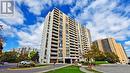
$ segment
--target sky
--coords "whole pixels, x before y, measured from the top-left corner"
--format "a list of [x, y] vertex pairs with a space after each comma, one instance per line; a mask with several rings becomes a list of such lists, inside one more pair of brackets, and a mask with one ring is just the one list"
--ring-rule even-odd
[[90, 30], [92, 38], [92, 40], [100, 39], [108, 37], [112, 37], [116, 39], [117, 42], [122, 44], [128, 56], [130, 56], [130, 0], [14, 0], [15, 2], [15, 13], [13, 17], [4, 17], [0, 16], [0, 25], [3, 25], [3, 30], [0, 34], [4, 35], [6, 41], [4, 45], [4, 51], [7, 51], [13, 48], [16, 48], [24, 46], [29, 46], [40, 49], [39, 47], [40, 45], [42, 33], [44, 22], [45, 17], [49, 11], [50, 11], [55, 7], [56, 7], [69, 16], [74, 19], [78, 22], [82, 24], [82, 25], [86, 25], [86, 27]]

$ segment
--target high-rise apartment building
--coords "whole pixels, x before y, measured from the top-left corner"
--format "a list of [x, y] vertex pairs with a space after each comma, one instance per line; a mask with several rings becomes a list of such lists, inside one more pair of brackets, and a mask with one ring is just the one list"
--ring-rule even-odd
[[33, 48], [28, 46], [23, 46], [25, 47], [15, 48], [14, 48], [10, 51], [14, 51], [21, 54], [25, 54], [28, 53], [28, 54], [33, 51], [38, 52], [39, 52], [37, 48]]
[[105, 38], [107, 39], [102, 39], [94, 41], [93, 44], [97, 46], [98, 47], [100, 51], [105, 52], [113, 52], [114, 53], [119, 57], [120, 63], [124, 64], [128, 63], [128, 59], [126, 54], [122, 45], [116, 42], [114, 38]]
[[78, 60], [82, 57], [82, 53], [90, 49], [91, 43], [90, 33], [88, 29], [84, 26], [82, 26], [74, 20], [72, 19], [68, 16], [59, 10], [60, 9], [55, 8], [50, 12], [48, 13], [45, 19], [43, 30], [43, 33], [41, 45], [41, 50], [42, 48], [41, 53], [40, 60], [38, 60], [42, 63], [55, 63], [53, 62], [62, 63], [74, 63], [76, 61], [80, 61]]

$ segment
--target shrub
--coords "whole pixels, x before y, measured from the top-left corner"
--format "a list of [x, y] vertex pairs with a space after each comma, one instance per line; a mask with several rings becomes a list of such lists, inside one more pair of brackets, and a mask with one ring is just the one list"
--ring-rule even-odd
[[85, 62], [83, 61], [78, 62], [82, 64]]
[[83, 62], [82, 65], [88, 65], [90, 63], [86, 62]]
[[31, 67], [35, 67], [36, 65], [33, 61], [30, 65]]

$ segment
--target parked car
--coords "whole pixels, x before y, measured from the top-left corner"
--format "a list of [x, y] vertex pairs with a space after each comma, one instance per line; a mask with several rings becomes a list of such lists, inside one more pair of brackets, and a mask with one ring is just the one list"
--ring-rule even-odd
[[34, 67], [35, 65], [36, 64], [32, 61], [22, 61], [18, 63], [18, 67]]

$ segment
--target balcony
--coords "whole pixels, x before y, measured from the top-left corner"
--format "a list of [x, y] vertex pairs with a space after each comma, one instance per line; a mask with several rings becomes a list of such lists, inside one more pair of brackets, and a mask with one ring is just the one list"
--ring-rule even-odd
[[51, 57], [57, 57], [57, 54], [51, 54]]
[[57, 28], [59, 23], [53, 22], [53, 26], [57, 26]]
[[59, 47], [55, 45], [56, 46], [51, 45], [52, 50], [53, 48], [56, 49]]
[[57, 55], [57, 52], [51, 52], [51, 55]]
[[57, 22], [58, 24], [59, 20], [55, 19], [53, 19], [53, 22]]
[[70, 57], [75, 57], [77, 55], [74, 54], [70, 54]]
[[57, 51], [59, 49], [55, 48], [51, 48], [51, 51]]
[[59, 20], [53, 19], [53, 22], [59, 23]]
[[53, 41], [58, 41], [58, 36], [53, 35], [52, 38]]
[[75, 42], [75, 38], [74, 37], [70, 37], [70, 42]]
[[58, 11], [54, 11], [54, 15], [55, 14], [59, 15], [59, 12]]
[[51, 44], [58, 45], [58, 41], [52, 41]]
[[57, 56], [53, 57], [51, 55], [51, 59], [57, 59]]
[[51, 49], [51, 52], [53, 52], [57, 53], [58, 50], [56, 49]]
[[52, 30], [56, 31], [57, 32], [58, 32], [58, 28], [53, 28]]
[[55, 17], [57, 16], [54, 17], [52, 18], [58, 21], [59, 19], [59, 17]]
[[58, 38], [58, 35], [53, 33], [52, 32], [52, 37], [57, 38]]
[[[58, 29], [58, 27], [54, 26], [53, 27], [56, 32]], [[56, 31], [56, 29], [57, 29], [57, 30]]]
[[52, 17], [59, 18], [59, 15], [54, 14], [54, 16]]
[[73, 34], [70, 34], [69, 39], [71, 39], [75, 40], [75, 38]]
[[58, 45], [54, 44], [51, 43], [51, 46], [56, 47], [58, 47]]
[[59, 10], [55, 8], [54, 12], [59, 12]]
[[75, 48], [75, 46], [71, 45], [70, 44], [70, 48]]
[[76, 51], [72, 50], [74, 51], [70, 50], [70, 53], [76, 53]]
[[52, 31], [52, 33], [58, 35], [58, 31]]

